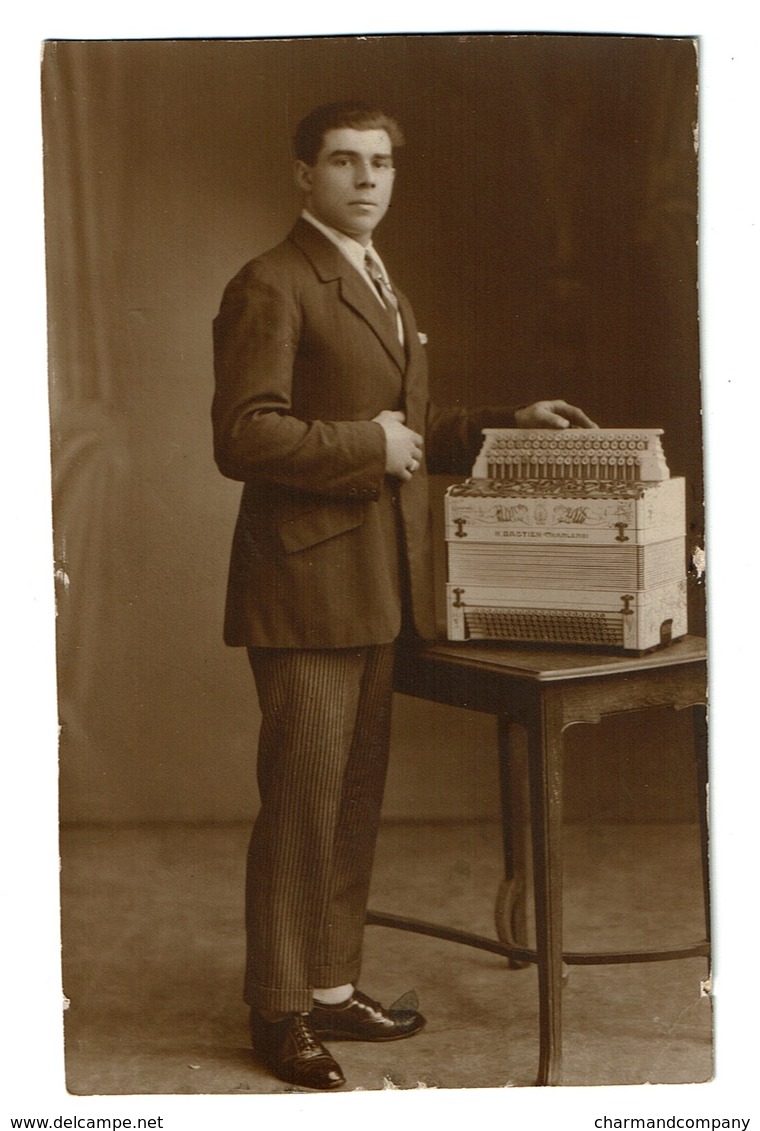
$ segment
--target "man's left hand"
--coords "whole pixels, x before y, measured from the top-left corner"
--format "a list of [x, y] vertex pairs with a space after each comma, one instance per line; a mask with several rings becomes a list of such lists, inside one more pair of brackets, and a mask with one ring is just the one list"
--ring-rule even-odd
[[593, 429], [599, 427], [582, 410], [569, 404], [563, 400], [543, 400], [518, 409], [515, 413], [515, 418], [519, 428], [540, 428], [563, 429], [570, 427]]

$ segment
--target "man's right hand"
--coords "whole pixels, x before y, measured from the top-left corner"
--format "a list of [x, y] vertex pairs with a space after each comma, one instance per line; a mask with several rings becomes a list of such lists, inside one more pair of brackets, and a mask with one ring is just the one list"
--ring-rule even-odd
[[383, 428], [386, 438], [386, 473], [403, 481], [409, 481], [420, 466], [423, 452], [423, 438], [404, 424], [405, 414], [399, 411], [384, 410], [372, 419]]

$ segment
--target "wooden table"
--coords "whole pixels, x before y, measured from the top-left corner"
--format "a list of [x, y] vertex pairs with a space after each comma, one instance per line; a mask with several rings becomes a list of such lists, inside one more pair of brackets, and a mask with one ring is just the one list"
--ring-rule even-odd
[[[665, 648], [642, 655], [481, 643], [442, 643], [399, 649], [394, 688], [402, 694], [497, 715], [505, 876], [497, 904], [497, 938], [493, 939], [387, 913], [368, 911], [367, 922], [431, 935], [505, 955], [513, 965], [538, 964], [540, 1052], [537, 1085], [561, 1084], [562, 1058], [561, 1007], [563, 964], [601, 964], [667, 960], [710, 955], [707, 827], [706, 652], [704, 639], [687, 636]], [[563, 731], [576, 723], [595, 723], [608, 714], [665, 706], [692, 709], [701, 833], [706, 937], [692, 945], [644, 952], [563, 952], [562, 902], [563, 880], [562, 845]], [[525, 878], [527, 871], [526, 814], [521, 800], [520, 769], [509, 740], [510, 723], [524, 726], [528, 739], [527, 769], [535, 910], [536, 950], [527, 945]]]

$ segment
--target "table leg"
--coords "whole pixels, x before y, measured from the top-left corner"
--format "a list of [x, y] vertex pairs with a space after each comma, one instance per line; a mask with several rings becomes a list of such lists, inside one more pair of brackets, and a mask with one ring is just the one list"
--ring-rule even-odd
[[531, 724], [528, 728], [528, 757], [531, 809], [539, 1002], [540, 1055], [537, 1084], [541, 1086], [561, 1084], [562, 1064], [562, 976], [563, 971], [562, 906], [562, 767], [563, 751], [561, 693], [545, 687], [539, 692]]
[[[499, 716], [497, 721], [498, 729], [498, 751], [501, 806], [504, 877], [497, 896], [495, 918], [497, 937], [506, 945], [528, 948], [526, 889], [528, 869], [528, 855], [529, 815], [527, 803], [527, 768], [524, 753], [512, 740], [512, 725], [507, 717]], [[516, 959], [508, 959], [509, 966], [514, 969], [524, 968], [527, 964]]]

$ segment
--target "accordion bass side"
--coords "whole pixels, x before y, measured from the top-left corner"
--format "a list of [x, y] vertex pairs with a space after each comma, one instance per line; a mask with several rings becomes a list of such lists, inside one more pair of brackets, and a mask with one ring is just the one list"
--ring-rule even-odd
[[449, 638], [601, 646], [643, 651], [666, 644], [688, 632], [685, 545], [685, 481], [670, 477], [657, 430], [532, 430], [488, 429], [471, 478], [448, 489], [444, 505], [448, 563], [447, 624]]

